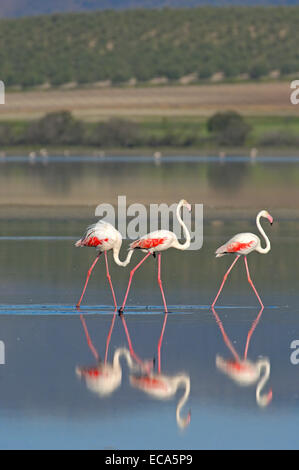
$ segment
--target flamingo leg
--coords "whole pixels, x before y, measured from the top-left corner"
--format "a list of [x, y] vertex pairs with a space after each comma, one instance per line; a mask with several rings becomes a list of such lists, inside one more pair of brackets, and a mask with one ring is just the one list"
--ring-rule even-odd
[[217, 300], [221, 292], [229, 274], [236, 263], [240, 257], [240, 255], [237, 255], [237, 256], [233, 262], [230, 267], [225, 274], [219, 290], [213, 302], [212, 307], [212, 308], [214, 307]]
[[107, 362], [108, 353], [111, 337], [114, 326], [115, 321], [116, 317], [116, 309], [115, 309], [112, 320], [110, 328], [108, 333], [106, 342], [105, 355], [104, 364], [108, 363]]
[[247, 257], [248, 256], [244, 256], [244, 260], [247, 274], [248, 281], [250, 284], [258, 299], [261, 306], [262, 307], [264, 308], [264, 306], [258, 293], [251, 279], [248, 266]]
[[262, 307], [252, 325], [251, 328], [248, 333], [247, 338], [244, 354], [244, 360], [247, 360], [248, 349], [252, 335], [260, 319], [264, 309], [264, 307]]
[[124, 316], [125, 315], [121, 315], [121, 318], [125, 332], [129, 348], [130, 353], [133, 358], [136, 362], [143, 369], [148, 373], [152, 370], [154, 362], [153, 360], [149, 361], [142, 361], [135, 352], [133, 348], [131, 339]]
[[105, 255], [106, 271], [107, 278], [110, 286], [113, 298], [115, 309], [117, 309], [117, 304], [115, 295], [112, 283], [111, 278], [109, 271], [108, 260], [107, 255], [107, 251], [105, 251]]
[[97, 362], [100, 362], [100, 358], [98, 353], [93, 344], [89, 334], [85, 320], [82, 314], [80, 314], [80, 318], [86, 337], [87, 343], [89, 347]]
[[166, 311], [163, 324], [160, 337], [159, 340], [157, 349], [158, 351], [158, 372], [160, 375], [161, 371], [161, 348], [164, 334], [167, 320], [168, 313]]
[[91, 274], [97, 262], [98, 261], [101, 254], [101, 251], [97, 256], [93, 263], [88, 271], [86, 281], [81, 295], [80, 299], [77, 304], [76, 307], [79, 308], [85, 293], [88, 282]]
[[159, 253], [158, 256], [158, 282], [161, 292], [164, 306], [165, 312], [165, 313], [169, 313], [168, 312], [167, 306], [163, 289], [161, 277], [161, 253]]
[[238, 363], [240, 362], [240, 358], [236, 350], [232, 344], [225, 331], [222, 323], [213, 306], [212, 309], [212, 310], [223, 337], [225, 343], [230, 350], [233, 355], [235, 359]]
[[122, 314], [124, 310], [130, 288], [132, 280], [133, 277], [136, 271], [141, 265], [152, 253], [150, 252], [148, 252], [142, 260], [131, 270], [130, 275], [129, 281], [125, 296], [123, 302], [122, 307], [118, 310], [120, 314]]

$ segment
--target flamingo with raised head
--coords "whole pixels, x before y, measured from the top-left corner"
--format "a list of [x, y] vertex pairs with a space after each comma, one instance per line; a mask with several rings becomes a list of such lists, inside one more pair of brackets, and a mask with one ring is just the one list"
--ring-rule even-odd
[[154, 231], [131, 243], [129, 250], [129, 254], [135, 250], [139, 249], [147, 253], [143, 259], [131, 270], [128, 285], [122, 305], [118, 312], [122, 314], [124, 310], [129, 292], [133, 277], [136, 271], [150, 255], [156, 256], [156, 252], [158, 255], [158, 283], [161, 291], [165, 312], [166, 314], [168, 311], [165, 296], [162, 284], [161, 273], [161, 252], [171, 248], [175, 248], [179, 250], [185, 250], [189, 248], [191, 240], [191, 237], [187, 227], [181, 217], [180, 212], [182, 207], [186, 207], [190, 213], [191, 209], [191, 205], [186, 200], [182, 199], [178, 204], [176, 212], [176, 216], [180, 225], [183, 229], [184, 234], [186, 238], [185, 243], [181, 244], [178, 240], [176, 234], [167, 230], [160, 230]]
[[224, 340], [234, 357], [234, 360], [229, 360], [217, 355], [216, 358], [216, 364], [217, 368], [234, 380], [239, 386], [249, 386], [257, 383], [256, 392], [256, 401], [259, 406], [264, 407], [270, 403], [272, 399], [272, 389], [270, 389], [268, 393], [261, 394], [263, 389], [270, 376], [270, 362], [268, 358], [261, 358], [254, 362], [248, 359], [248, 350], [252, 335], [262, 315], [264, 308], [262, 307], [252, 325], [248, 333], [243, 358], [240, 357], [227, 335], [220, 319], [214, 308], [212, 310]]
[[260, 238], [256, 235], [252, 233], [239, 233], [232, 238], [226, 243], [216, 250], [216, 257], [220, 257], [229, 254], [233, 254], [237, 256], [225, 274], [219, 290], [211, 306], [214, 307], [229, 274], [241, 255], [244, 259], [248, 282], [249, 282], [253, 290], [256, 295], [261, 306], [264, 307], [261, 299], [251, 279], [248, 266], [247, 255], [256, 250], [258, 253], [265, 254], [269, 252], [271, 248], [270, 241], [260, 224], [260, 220], [262, 217], [268, 219], [271, 225], [273, 224], [273, 217], [265, 210], [261, 210], [256, 217], [256, 224], [266, 243], [266, 247], [262, 247]]
[[167, 312], [165, 315], [161, 333], [158, 344], [158, 369], [157, 373], [150, 372], [148, 373], [130, 374], [130, 383], [133, 387], [143, 391], [152, 397], [160, 400], [164, 400], [172, 398], [180, 387], [184, 388], [184, 392], [182, 396], [179, 400], [176, 407], [176, 420], [179, 427], [183, 429], [189, 425], [191, 418], [191, 414], [190, 410], [185, 417], [181, 416], [182, 409], [189, 397], [190, 393], [190, 377], [183, 372], [173, 376], [168, 376], [161, 373], [161, 348], [167, 320]]
[[106, 270], [106, 274], [111, 290], [115, 308], [118, 308], [109, 270], [107, 252], [111, 250], [113, 251], [113, 258], [117, 265], [124, 267], [129, 264], [133, 252], [131, 250], [124, 261], [119, 260], [119, 254], [122, 243], [122, 237], [119, 231], [114, 228], [110, 223], [101, 220], [94, 224], [88, 227], [84, 236], [75, 243], [75, 247], [95, 247], [98, 253], [93, 263], [88, 271], [86, 281], [80, 298], [76, 306], [79, 308], [85, 293], [90, 276], [98, 260], [102, 253], [105, 253]]

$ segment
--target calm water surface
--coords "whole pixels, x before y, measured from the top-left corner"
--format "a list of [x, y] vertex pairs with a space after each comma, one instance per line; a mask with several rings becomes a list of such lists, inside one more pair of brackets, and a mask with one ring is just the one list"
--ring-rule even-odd
[[[291, 343], [299, 338], [298, 252], [299, 248], [299, 162], [251, 162], [246, 161], [228, 162], [143, 162], [52, 161], [31, 163], [22, 161], [2, 162], [0, 170], [0, 338], [5, 349], [5, 365], [0, 365], [1, 394], [0, 409], [0, 448], [196, 449], [205, 448], [298, 448], [299, 402], [299, 366], [291, 363]], [[181, 197], [204, 204], [204, 241], [202, 250], [182, 252], [170, 250], [162, 258], [162, 277], [166, 296], [171, 312], [167, 317], [163, 314], [157, 278], [157, 262], [151, 257], [134, 279], [128, 302], [130, 307], [123, 319], [114, 314], [103, 258], [97, 264], [79, 313], [74, 306], [80, 295], [87, 271], [95, 256], [94, 250], [75, 249], [74, 242], [94, 219], [94, 207], [101, 202], [116, 202], [119, 194], [127, 195], [128, 202], [175, 202]], [[215, 259], [213, 251], [233, 234], [242, 231], [256, 231], [254, 216], [260, 208], [267, 208], [275, 218], [274, 226], [264, 225], [272, 244], [272, 251], [265, 256], [254, 253], [248, 258], [251, 275], [266, 307], [262, 313], [247, 280], [243, 260], [239, 260], [214, 312], [208, 308], [231, 261], [228, 257]], [[218, 356], [234, 362], [236, 355], [256, 363], [262, 358], [265, 363], [255, 383], [242, 386], [221, 370]], [[154, 378], [158, 387], [159, 372], [178, 385], [166, 401], [145, 391], [146, 385]], [[118, 302], [121, 303], [130, 271], [116, 266], [111, 261], [111, 274]], [[122, 351], [113, 386], [101, 374], [99, 364], [112, 363]], [[265, 382], [260, 394], [269, 398], [267, 406], [261, 406], [256, 396], [257, 385], [264, 376]], [[191, 409], [191, 423], [183, 430], [180, 426], [180, 417], [186, 417]], [[183, 396], [184, 402], [178, 418], [175, 411]], [[127, 359], [124, 350], [131, 351], [135, 366]], [[141, 259], [141, 253], [135, 253], [132, 265]], [[154, 359], [154, 366], [150, 377], [148, 371]]]

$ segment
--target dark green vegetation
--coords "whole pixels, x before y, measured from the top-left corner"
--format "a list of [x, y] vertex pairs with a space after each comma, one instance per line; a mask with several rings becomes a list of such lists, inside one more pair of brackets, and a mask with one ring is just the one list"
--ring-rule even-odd
[[0, 122], [0, 146], [8, 148], [14, 146], [51, 146], [55, 147], [76, 146], [100, 148], [133, 148], [144, 147], [155, 148], [160, 147], [210, 149], [217, 147], [267, 146], [272, 147], [295, 147], [299, 145], [299, 117], [266, 117], [244, 118], [234, 111], [215, 114], [207, 120], [200, 118], [188, 118], [176, 119], [160, 118], [138, 122], [125, 119], [115, 118], [105, 121], [90, 123], [75, 119], [68, 111], [51, 113], [38, 120], [23, 122]]
[[29, 87], [46, 84], [56, 86], [71, 82], [81, 85], [106, 80], [116, 83], [124, 83], [133, 78], [140, 82], [146, 82], [158, 77], [165, 77], [172, 82], [193, 73], [198, 80], [207, 80], [220, 72], [225, 79], [251, 78], [256, 80], [274, 71], [282, 76], [299, 72], [299, 7], [246, 7], [218, 8], [204, 7], [194, 9], [137, 10], [117, 11], [107, 10], [94, 13], [62, 14], [0, 21], [0, 77], [7, 86], [19, 85]]

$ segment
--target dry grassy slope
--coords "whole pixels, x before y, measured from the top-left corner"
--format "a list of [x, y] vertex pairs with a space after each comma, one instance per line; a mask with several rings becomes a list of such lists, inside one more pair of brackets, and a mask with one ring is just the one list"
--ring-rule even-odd
[[33, 119], [41, 116], [46, 113], [59, 110], [69, 110], [76, 116], [90, 121], [113, 116], [133, 117], [172, 116], [208, 116], [219, 110], [233, 109], [245, 115], [299, 115], [299, 106], [292, 105], [290, 101], [290, 84], [286, 82], [268, 83], [221, 84], [196, 86], [167, 86], [163, 87], [84, 89], [6, 93], [6, 103], [0, 107], [0, 119]]

